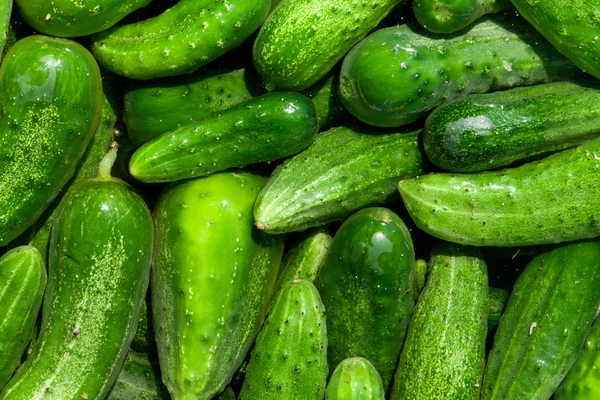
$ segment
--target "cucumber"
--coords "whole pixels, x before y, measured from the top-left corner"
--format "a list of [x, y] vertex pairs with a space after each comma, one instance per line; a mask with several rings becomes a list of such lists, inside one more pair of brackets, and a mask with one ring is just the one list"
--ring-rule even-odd
[[366, 36], [395, 7], [404, 0], [383, 0], [358, 2], [354, 0], [283, 0], [265, 22], [256, 39], [253, 49], [254, 64], [263, 78], [263, 83], [268, 90], [282, 89], [298, 91], [306, 89], [316, 83], [330, 71], [356, 43]]
[[106, 399], [109, 400], [168, 400], [170, 398], [164, 387], [160, 384], [160, 379], [156, 374], [147, 354], [136, 352], [130, 349], [126, 357], [116, 382]]
[[421, 399], [426, 400], [449, 399], [479, 399], [480, 390], [485, 363], [485, 350], [488, 316], [488, 280], [487, 267], [478, 249], [445, 243], [440, 243], [432, 249], [428, 281], [416, 304], [406, 337], [395, 376], [391, 399]]
[[595, 106], [600, 102], [600, 86], [593, 82], [587, 83], [556, 82], [532, 87], [519, 88], [487, 94], [474, 94], [447, 103], [437, 109], [428, 117], [423, 138], [425, 151], [434, 164], [445, 170], [456, 172], [477, 172], [507, 166], [519, 161], [528, 160], [578, 145], [600, 135], [600, 107]]
[[489, 332], [496, 328], [504, 311], [508, 298], [509, 294], [506, 290], [490, 287], [489, 290], [489, 300], [488, 323], [488, 332]]
[[416, 302], [424, 286], [425, 286], [428, 269], [428, 264], [425, 260], [419, 259], [415, 261], [415, 275], [413, 283], [413, 297]]
[[243, 360], [263, 322], [275, 284], [283, 250], [283, 238], [279, 236], [268, 236], [253, 227], [252, 209], [256, 196], [267, 179], [257, 174], [241, 171], [222, 173], [169, 186], [161, 196], [154, 210], [156, 236], [152, 280], [152, 300], [153, 320], [163, 381], [174, 399], [209, 399], [224, 390]]
[[369, 360], [381, 375], [385, 389], [389, 384], [395, 369], [414, 304], [412, 291], [415, 271], [415, 257], [412, 240], [407, 227], [397, 215], [385, 208], [366, 208], [354, 214], [344, 222], [335, 235], [330, 252], [316, 280], [316, 284], [327, 312], [328, 339], [329, 343], [328, 356], [330, 365], [337, 365], [346, 358], [360, 356]]
[[71, 187], [58, 208], [51, 236], [48, 283], [44, 300], [41, 329], [31, 354], [0, 394], [1, 400], [104, 398], [117, 378], [135, 332], [141, 306], [148, 284], [152, 249], [153, 229], [151, 214], [141, 197], [122, 181], [110, 177], [110, 169], [116, 156], [115, 148], [103, 160], [97, 178], [83, 181]]
[[246, 372], [244, 383], [239, 396], [240, 400], [269, 399], [323, 399], [328, 375], [327, 354], [327, 333], [324, 308], [320, 296], [313, 284], [306, 280], [287, 281], [274, 299], [264, 326], [258, 335]]
[[385, 400], [385, 392], [381, 376], [369, 361], [361, 357], [354, 357], [342, 361], [335, 369], [326, 388], [325, 400]]
[[332, 127], [336, 127], [340, 125], [350, 118], [349, 114], [342, 104], [339, 94], [339, 68], [335, 68], [318, 82], [302, 92], [305, 95], [310, 98], [314, 105], [319, 123], [320, 130], [325, 130]]
[[28, 344], [32, 338], [35, 325], [40, 308], [47, 279], [44, 261], [39, 251], [31, 246], [24, 246], [9, 251], [0, 258], [0, 309], [2, 313], [0, 320], [0, 390], [6, 384], [19, 364]]
[[12, 0], [1, 0], [0, 3], [0, 54], [3, 54], [4, 49], [9, 37], [10, 23], [13, 3]]
[[227, 387], [227, 389], [219, 395], [214, 398], [214, 400], [236, 400], [236, 396], [231, 387]]
[[480, 93], [518, 86], [525, 86], [561, 80], [581, 75], [577, 68], [557, 51], [521, 18], [496, 16], [489, 17], [467, 29], [450, 36], [429, 33], [417, 24], [413, 23], [378, 30], [366, 38], [351, 50], [344, 60], [340, 75], [340, 93], [343, 104], [357, 119], [372, 125], [386, 127], [401, 126], [415, 121], [426, 115], [429, 111], [449, 99], [473, 93]]
[[[151, 311], [148, 307], [147, 300], [143, 300], [141, 310], [136, 329], [136, 333], [130, 345], [131, 350], [137, 352], [146, 354], [151, 353], [155, 353], [156, 349], [154, 338], [154, 332], [151, 325]], [[146, 298], [148, 298], [147, 294]]]
[[9, 49], [20, 40], [26, 37], [34, 34], [33, 29], [25, 22], [17, 11], [11, 8], [10, 20], [6, 29], [6, 40], [4, 48], [2, 50], [0, 60], [4, 58]]
[[102, 90], [100, 71], [91, 54], [80, 45], [72, 41], [41, 36], [30, 36], [20, 41], [9, 50], [0, 69], [0, 101], [3, 117], [0, 122], [0, 247], [6, 245], [32, 225], [72, 176], [101, 118]]
[[417, 176], [423, 172], [423, 158], [419, 148], [418, 131], [413, 131], [408, 134], [391, 133], [374, 135], [365, 132], [366, 128], [343, 126], [319, 135], [314, 143], [306, 150], [292, 158], [287, 160], [277, 168], [260, 194], [254, 210], [254, 215], [257, 227], [269, 233], [282, 233], [302, 230], [345, 219], [362, 208], [382, 202], [392, 195], [399, 180]]
[[92, 50], [99, 63], [109, 70], [132, 79], [146, 80], [155, 78], [180, 75], [192, 72], [243, 43], [252, 33], [260, 27], [270, 8], [270, 0], [243, 1], [239, 0], [180, 0], [175, 5], [156, 17], [136, 23], [115, 27], [95, 34], [92, 38]]

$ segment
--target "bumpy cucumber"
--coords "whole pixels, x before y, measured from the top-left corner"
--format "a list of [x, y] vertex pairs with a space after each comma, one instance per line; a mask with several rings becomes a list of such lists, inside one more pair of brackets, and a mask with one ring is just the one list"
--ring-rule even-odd
[[147, 354], [140, 353], [130, 350], [126, 357], [116, 382], [106, 399], [109, 400], [168, 400], [170, 398], [164, 387], [160, 382], [160, 378], [156, 374], [154, 368], [149, 359]]
[[428, 264], [425, 260], [419, 259], [415, 261], [415, 275], [413, 283], [413, 297], [416, 302], [422, 290], [425, 285], [428, 269]]
[[130, 78], [144, 80], [190, 73], [239, 45], [260, 27], [269, 10], [270, 0], [245, 1], [241, 0], [180, 0], [177, 4], [158, 16], [141, 22], [120, 26], [95, 34], [92, 38], [92, 49], [99, 63], [113, 72]]
[[0, 3], [0, 54], [2, 54], [7, 43], [9, 35], [11, 14], [12, 12], [13, 0], [1, 0]]
[[549, 399], [575, 361], [593, 321], [600, 299], [600, 241], [590, 241], [570, 244], [536, 257], [527, 266], [516, 282], [494, 337], [494, 343], [487, 363], [481, 399]]
[[252, 208], [259, 191], [266, 181], [265, 177], [245, 172], [226, 172], [170, 186], [164, 192], [155, 208], [156, 237], [152, 279], [152, 299], [153, 319], [163, 380], [174, 399], [208, 399], [223, 391], [242, 362], [263, 322], [275, 283], [283, 251], [282, 237], [265, 235], [253, 227]]
[[114, 149], [104, 159], [97, 179], [83, 181], [73, 186], [63, 199], [55, 217], [50, 246], [49, 279], [44, 300], [41, 331], [31, 353], [27, 360], [0, 394], [2, 400], [104, 398], [116, 379], [134, 334], [142, 302], [148, 285], [153, 237], [153, 227], [151, 215], [142, 198], [123, 182], [110, 177], [110, 168], [116, 156]]
[[415, 23], [378, 30], [369, 36], [352, 49], [344, 60], [340, 76], [340, 92], [342, 101], [348, 110], [359, 119], [371, 125], [389, 127], [404, 125], [413, 122], [426, 115], [428, 111], [449, 99], [473, 93], [480, 93], [518, 86], [532, 85], [577, 76], [580, 72], [522, 19], [496, 16], [477, 23], [471, 28], [452, 36], [431, 34]]
[[588, 83], [557, 82], [487, 94], [475, 94], [452, 101], [436, 109], [427, 119], [423, 140], [426, 154], [439, 168], [456, 172], [477, 172], [506, 166], [519, 161], [527, 160], [578, 145], [592, 138], [600, 136], [600, 86], [592, 82]]
[[423, 160], [419, 147], [417, 131], [406, 134], [391, 133], [387, 134], [369, 134], [359, 127], [343, 126], [319, 135], [314, 143], [306, 150], [292, 158], [287, 160], [275, 170], [259, 196], [254, 211], [254, 216], [258, 227], [269, 233], [282, 233], [303, 230], [310, 227], [321, 226], [330, 222], [342, 220], [362, 208], [382, 202], [392, 194], [399, 180], [417, 176], [423, 172]]
[[243, 167], [249, 164], [277, 160], [297, 153], [308, 147], [314, 140], [319, 128], [314, 107], [309, 99], [299, 93], [289, 92], [270, 93], [240, 104], [212, 118], [184, 126], [174, 131], [167, 133], [144, 145], [133, 154], [129, 167], [130, 174], [140, 181], [153, 183], [160, 182], [170, 182], [190, 178], [209, 175], [215, 172], [235, 167]]
[[318, 292], [311, 282], [304, 280], [293, 280], [285, 283], [278, 294], [274, 299], [264, 326], [258, 335], [246, 372], [245, 382], [239, 395], [240, 400], [269, 399], [323, 399], [328, 374], [327, 355], [327, 332], [325, 318], [325, 311]]
[[9, 50], [0, 70], [0, 100], [3, 116], [0, 122], [0, 246], [4, 246], [32, 225], [72, 176], [101, 118], [102, 88], [99, 69], [91, 54], [80, 45], [71, 41], [40, 36], [30, 36], [20, 41]]
[[470, 248], [446, 243], [442, 243], [435, 246], [432, 251], [428, 281], [417, 302], [407, 333], [394, 380], [391, 399], [416, 399], [431, 400], [454, 399], [479, 399], [481, 385], [485, 363], [485, 348], [488, 317], [488, 282], [487, 267], [477, 248]]
[[330, 365], [337, 365], [346, 358], [360, 356], [369, 360], [381, 375], [385, 388], [389, 384], [393, 375], [414, 304], [412, 292], [415, 269], [415, 256], [411, 236], [403, 221], [394, 213], [384, 208], [366, 208], [348, 218], [335, 235], [330, 252], [315, 282], [327, 311], [328, 338], [329, 342], [328, 357]]
[[469, 26], [476, 20], [486, 14], [498, 12], [512, 7], [510, 0], [415, 0], [413, 3], [414, 13], [419, 23], [429, 31], [436, 33], [453, 33]]
[[5, 385], [20, 362], [22, 356], [32, 336], [40, 308], [47, 279], [44, 260], [38, 250], [29, 246], [24, 246], [9, 251], [0, 258], [0, 308], [2, 312], [0, 318], [0, 389]]
[[541, 160], [518, 167], [499, 171], [455, 175], [443, 173], [430, 174], [414, 179], [400, 182], [399, 190], [409, 213], [419, 228], [436, 237], [453, 242], [478, 246], [494, 246], [505, 247], [557, 243], [600, 236], [600, 210], [597, 206], [595, 199], [600, 197], [600, 188], [597, 177], [600, 166], [600, 137], [573, 149], [569, 149]]
[[385, 400], [385, 392], [381, 376], [369, 361], [361, 357], [354, 357], [342, 361], [335, 369], [328, 383], [325, 395], [325, 400]]
[[496, 328], [504, 311], [508, 298], [508, 292], [502, 289], [490, 287], [489, 290], [489, 299], [488, 322], [488, 332]]
[[314, 105], [319, 123], [320, 130], [324, 130], [329, 128], [338, 126], [350, 118], [349, 114], [342, 103], [339, 94], [339, 68], [335, 68], [326, 76], [318, 82], [302, 92], [305, 95], [310, 98]]

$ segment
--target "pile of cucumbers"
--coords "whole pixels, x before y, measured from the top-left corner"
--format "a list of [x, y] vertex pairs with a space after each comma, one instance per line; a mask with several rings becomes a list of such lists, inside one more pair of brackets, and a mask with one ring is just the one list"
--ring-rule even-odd
[[600, 0], [13, 0], [0, 2], [0, 400], [234, 400], [600, 400], [600, 321], [595, 323], [600, 304]]

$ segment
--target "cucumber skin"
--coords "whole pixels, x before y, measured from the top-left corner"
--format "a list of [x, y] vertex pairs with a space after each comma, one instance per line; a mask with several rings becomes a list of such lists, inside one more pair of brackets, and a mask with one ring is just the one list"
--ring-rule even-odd
[[549, 399], [574, 363], [588, 333], [600, 301], [600, 241], [589, 241], [565, 245], [550, 252], [539, 255], [531, 261], [516, 282], [494, 337], [494, 343], [488, 359], [481, 399]]
[[51, 239], [48, 283], [43, 305], [41, 330], [32, 352], [0, 395], [1, 400], [44, 399], [78, 399], [87, 394], [90, 399], [104, 398], [116, 379], [135, 332], [141, 305], [148, 285], [152, 247], [153, 229], [151, 215], [143, 200], [124, 182], [114, 179], [105, 180], [94, 179], [81, 182], [71, 188], [60, 204], [54, 223]]
[[318, 399], [323, 399], [328, 375], [327, 352], [327, 333], [325, 311], [319, 293], [312, 283], [306, 280], [294, 280], [285, 282], [278, 295], [274, 299], [264, 325], [257, 338], [246, 371], [246, 375], [239, 399]]
[[413, 297], [416, 302], [425, 285], [428, 271], [428, 265], [427, 261], [421, 259], [417, 259], [415, 263], [415, 275], [413, 283]]
[[213, 400], [236, 400], [236, 396], [231, 387], [227, 387], [227, 389], [223, 392], [214, 398]]
[[334, 237], [331, 249], [315, 283], [327, 312], [328, 339], [329, 343], [328, 356], [330, 365], [337, 365], [346, 358], [360, 356], [369, 360], [381, 375], [385, 389], [389, 384], [393, 375], [414, 305], [412, 290], [415, 268], [415, 255], [411, 237], [407, 227], [397, 215], [384, 208], [366, 208], [354, 214], [344, 222]]
[[[99, 63], [109, 70], [132, 79], [145, 80], [161, 77], [167, 77], [190, 73], [241, 44], [256, 30], [260, 27], [270, 8], [270, 0], [258, 0], [250, 2], [226, 2], [219, 0], [180, 0], [177, 4], [158, 16], [138, 23], [114, 27], [96, 34], [92, 38], [92, 50]], [[179, 27], [174, 32], [173, 26]]]
[[321, 131], [342, 125], [346, 120], [350, 119], [350, 115], [343, 105], [339, 93], [339, 68], [335, 68], [318, 82], [307, 89], [303, 90], [302, 93], [312, 100], [314, 105], [319, 123], [319, 127]]
[[[253, 227], [251, 212], [256, 196], [267, 178], [241, 171], [236, 173], [226, 172], [169, 186], [162, 195], [154, 211], [156, 230], [155, 252], [152, 277], [152, 298], [153, 318], [163, 381], [174, 399], [209, 399], [224, 390], [246, 355], [263, 322], [274, 287], [283, 251], [283, 238], [264, 235]], [[188, 295], [180, 296], [181, 290]]]
[[29, 246], [24, 246], [9, 251], [0, 258], [0, 310], [3, 310], [0, 319], [0, 391], [8, 381], [19, 364], [27, 346], [32, 338], [38, 315], [42, 302], [43, 295], [47, 280], [45, 264], [41, 254], [37, 249]]
[[490, 287], [489, 290], [489, 301], [488, 324], [488, 332], [496, 328], [505, 309], [509, 295], [507, 291], [502, 289]]
[[415, 16], [420, 24], [430, 32], [439, 33], [453, 33], [467, 27], [485, 14], [494, 13], [508, 9], [512, 7], [510, 0], [416, 0], [413, 5]]
[[4, 49], [7, 44], [9, 38], [11, 27], [10, 29], [10, 24], [13, 2], [12, 0], [1, 0], [0, 3], [0, 54], [4, 54]]
[[431, 34], [415, 23], [378, 30], [366, 38], [351, 50], [343, 61], [340, 77], [340, 93], [343, 104], [358, 119], [371, 125], [385, 127], [401, 126], [413, 122], [426, 115], [428, 111], [448, 100], [460, 96], [499, 90], [517, 86], [527, 86], [580, 76], [581, 72], [559, 53], [522, 19], [494, 16], [477, 23], [473, 27], [452, 36]]
[[596, 106], [600, 101], [600, 86], [590, 83], [555, 82], [531, 87], [517, 88], [507, 91], [467, 96], [447, 103], [437, 109], [428, 117], [423, 137], [425, 151], [434, 164], [447, 171], [460, 172], [476, 172], [504, 167], [519, 161], [528, 160], [579, 145], [600, 135], [600, 108]]
[[597, 172], [600, 167], [600, 139], [594, 139], [576, 148], [565, 150], [541, 160], [510, 169], [472, 174], [453, 175], [444, 173], [432, 174], [400, 182], [399, 190], [408, 211], [418, 227], [431, 235], [444, 240], [469, 245], [506, 247], [558, 243], [600, 236], [600, 210], [594, 200], [600, 196], [600, 187], [597, 183]]
[[149, 359], [147, 354], [136, 352], [130, 349], [115, 384], [106, 398], [108, 400], [166, 400], [170, 399], [160, 382]]
[[362, 128], [343, 126], [318, 135], [317, 139], [308, 149], [286, 161], [274, 171], [265, 187], [259, 195], [254, 211], [254, 216], [258, 227], [269, 233], [284, 233], [306, 229], [345, 219], [362, 208], [380, 203], [389, 198], [395, 190], [398, 180], [418, 176], [424, 171], [423, 159], [419, 147], [417, 130], [406, 134], [376, 134], [363, 133]]
[[[91, 54], [80, 45], [68, 40], [39, 36], [29, 36], [13, 46], [7, 54], [0, 70], [0, 102], [3, 106], [3, 116], [0, 126], [0, 246], [4, 246], [29, 228], [58, 194], [73, 174], [99, 122], [102, 102], [102, 88], [99, 69]], [[58, 59], [61, 64], [49, 62]]]
[[141, 147], [133, 154], [129, 166], [130, 174], [140, 181], [149, 183], [168, 182], [209, 175], [213, 173], [235, 167], [243, 167], [249, 164], [271, 161], [293, 155], [305, 149], [314, 141], [319, 128], [314, 107], [309, 99], [299, 93], [289, 92], [278, 92], [264, 95], [222, 112], [217, 116], [194, 124], [190, 124], [165, 134]]
[[367, 359], [361, 357], [347, 358], [339, 364], [335, 369], [328, 383], [325, 396], [325, 400], [385, 400], [385, 392], [381, 376], [373, 366]]
[[488, 280], [487, 267], [478, 249], [441, 242], [433, 248], [428, 281], [416, 304], [404, 343], [390, 399], [422, 399], [432, 400], [445, 399], [478, 400], [485, 363], [485, 351], [488, 317]]

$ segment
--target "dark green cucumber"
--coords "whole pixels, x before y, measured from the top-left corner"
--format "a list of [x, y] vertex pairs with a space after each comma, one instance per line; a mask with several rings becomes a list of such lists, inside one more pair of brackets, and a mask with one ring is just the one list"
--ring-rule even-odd
[[354, 214], [344, 222], [334, 237], [331, 249], [316, 281], [327, 315], [329, 348], [328, 357], [330, 365], [337, 365], [346, 358], [360, 356], [369, 360], [381, 375], [385, 388], [389, 385], [393, 375], [414, 305], [412, 290], [415, 271], [415, 257], [412, 240], [407, 227], [397, 215], [385, 208], [366, 208]]
[[433, 248], [427, 284], [419, 297], [407, 332], [398, 367], [394, 379], [391, 399], [407, 399], [440, 400], [446, 399], [477, 400], [479, 397], [485, 363], [485, 348], [488, 318], [488, 280], [487, 267], [478, 249], [445, 243], [440, 243]]
[[559, 53], [539, 34], [520, 18], [495, 16], [489, 17], [470, 28], [451, 36], [431, 34], [415, 23], [381, 29], [370, 35], [351, 50], [344, 60], [340, 76], [340, 94], [344, 105], [357, 118], [371, 125], [388, 127], [399, 126], [414, 122], [445, 101], [463, 95], [493, 91], [518, 86], [526, 86], [578, 76], [582, 73]]
[[350, 115], [344, 107], [339, 96], [339, 68], [335, 68], [317, 83], [302, 92], [305, 95], [310, 98], [314, 105], [319, 123], [320, 130], [325, 130], [329, 128], [338, 126], [350, 118]]
[[13, 2], [12, 0], [1, 0], [0, 3], [0, 54], [3, 54], [4, 48], [8, 41], [9, 37], [10, 24]]
[[51, 236], [48, 283], [44, 300], [41, 329], [31, 354], [0, 394], [1, 400], [46, 399], [95, 399], [104, 398], [116, 380], [134, 335], [142, 302], [148, 285], [152, 248], [153, 228], [151, 215], [143, 200], [125, 183], [110, 176], [110, 168], [116, 156], [114, 149], [103, 159], [98, 178], [83, 181], [71, 187], [58, 208]]
[[588, 83], [555, 82], [531, 87], [519, 88], [487, 94], [475, 94], [454, 100], [438, 108], [428, 117], [423, 138], [425, 151], [434, 164], [445, 170], [456, 172], [477, 172], [507, 166], [519, 161], [528, 160], [578, 145], [600, 135], [600, 86], [592, 82]]
[[0, 313], [0, 390], [6, 384], [19, 364], [28, 344], [32, 337], [47, 280], [45, 264], [42, 256], [38, 250], [29, 246], [24, 246], [12, 250], [3, 255], [0, 259]]
[[241, 44], [256, 30], [260, 27], [270, 8], [270, 0], [243, 1], [239, 0], [181, 0], [175, 5], [158, 16], [141, 22], [115, 27], [96, 34], [92, 38], [92, 50], [99, 63], [109, 70], [129, 78], [144, 80], [190, 73]]
[[413, 283], [413, 297], [416, 302], [424, 286], [425, 286], [428, 269], [428, 264], [425, 260], [419, 259], [415, 261], [415, 275]]
[[498, 171], [456, 175], [444, 173], [436, 173], [400, 182], [399, 190], [408, 211], [418, 227], [431, 235], [451, 242], [479, 246], [491, 246], [506, 247], [558, 243], [600, 236], [600, 209], [594, 200], [600, 197], [600, 188], [597, 178], [600, 167], [600, 137], [577, 147], [519, 167]]
[[171, 182], [184, 179], [209, 175], [213, 173], [235, 167], [243, 167], [249, 164], [272, 161], [296, 154], [309, 146], [314, 140], [319, 129], [314, 107], [309, 99], [299, 93], [289, 92], [276, 92], [267, 94], [240, 104], [213, 117], [199, 122], [183, 126], [174, 131], [167, 133], [144, 145], [134, 153], [130, 161], [129, 170], [133, 177], [143, 182], [155, 183], [160, 182]]
[[9, 50], [0, 70], [0, 101], [3, 117], [0, 121], [0, 246], [4, 246], [29, 228], [58, 194], [73, 174], [101, 118], [102, 90], [100, 71], [91, 54], [80, 45], [72, 41], [41, 36], [30, 36], [20, 41]]
[[231, 387], [227, 387], [227, 389], [223, 392], [217, 396], [212, 399], [214, 400], [236, 400], [236, 396]]
[[504, 311], [508, 298], [509, 294], [506, 290], [490, 287], [489, 290], [489, 300], [488, 323], [488, 332], [496, 328]]
[[377, 371], [367, 359], [361, 357], [347, 358], [339, 364], [335, 369], [328, 383], [325, 395], [325, 400], [385, 400], [385, 391], [381, 377]]
[[306, 150], [292, 158], [284, 161], [283, 165], [277, 168], [260, 194], [254, 210], [254, 216], [258, 227], [269, 233], [285, 233], [323, 225], [330, 222], [342, 220], [364, 207], [381, 203], [392, 195], [399, 180], [417, 176], [423, 172], [423, 158], [420, 151], [418, 141], [419, 131], [407, 134], [393, 133], [375, 135], [364, 132], [363, 128], [345, 126], [336, 128], [318, 136], [315, 142]]
[[323, 399], [328, 375], [327, 354], [327, 331], [325, 317], [325, 311], [319, 293], [311, 282], [299, 279], [286, 282], [274, 299], [264, 325], [257, 337], [246, 372], [246, 376], [239, 398], [243, 400], [265, 399]]
[[154, 210], [156, 237], [152, 279], [152, 310], [163, 382], [175, 400], [209, 399], [224, 390], [243, 360], [263, 322], [275, 284], [283, 250], [283, 237], [264, 235], [253, 226], [252, 208], [259, 191], [267, 179], [261, 176], [242, 171], [220, 173], [170, 186], [165, 190]]
[[151, 325], [151, 311], [148, 307], [147, 300], [143, 300], [141, 310], [136, 329], [136, 333], [130, 345], [131, 350], [142, 353], [155, 353], [156, 349], [154, 338], [154, 332]]
[[549, 399], [576, 360], [596, 313], [600, 298], [600, 241], [589, 241], [566, 245], [538, 256], [531, 261], [516, 282], [494, 337], [494, 343], [488, 359], [481, 399]]
[[166, 400], [170, 399], [168, 393], [164, 387], [160, 382], [160, 378], [156, 374], [154, 368], [149, 359], [147, 354], [136, 352], [130, 349], [126, 357], [116, 382], [106, 399], [109, 400]]

